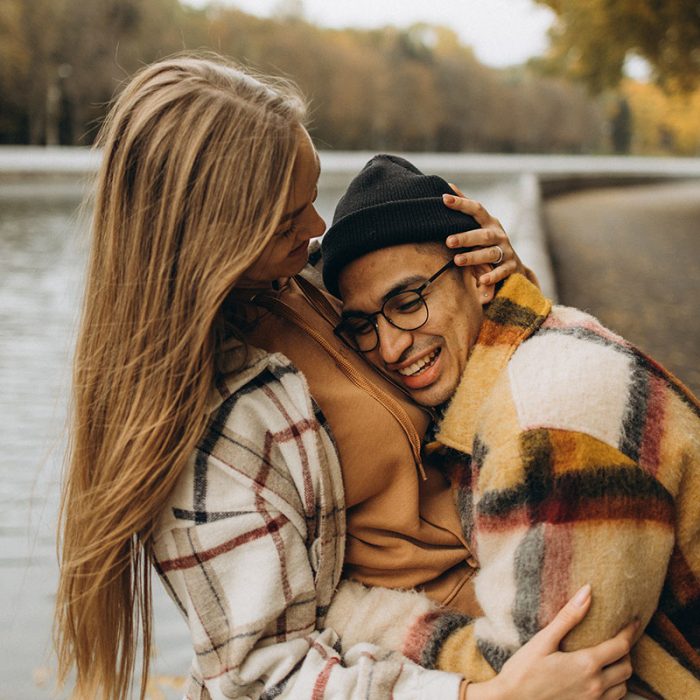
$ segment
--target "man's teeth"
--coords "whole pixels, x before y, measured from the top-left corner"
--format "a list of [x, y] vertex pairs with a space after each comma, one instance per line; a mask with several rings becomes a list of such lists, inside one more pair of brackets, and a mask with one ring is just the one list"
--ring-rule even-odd
[[439, 349], [436, 349], [428, 355], [418, 360], [409, 366], [398, 370], [399, 373], [403, 376], [410, 376], [417, 373], [427, 365], [432, 363], [439, 353]]

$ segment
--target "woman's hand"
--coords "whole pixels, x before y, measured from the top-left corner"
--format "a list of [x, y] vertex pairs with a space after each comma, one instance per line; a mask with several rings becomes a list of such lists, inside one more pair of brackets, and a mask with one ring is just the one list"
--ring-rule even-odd
[[530, 281], [539, 286], [537, 278], [532, 270], [524, 265], [513, 248], [507, 235], [499, 221], [495, 218], [479, 203], [466, 197], [454, 184], [450, 183], [450, 187], [460, 196], [443, 195], [443, 203], [450, 208], [472, 216], [482, 228], [450, 235], [446, 242], [449, 248], [465, 248], [478, 247], [478, 249], [455, 255], [455, 263], [459, 266], [467, 266], [488, 263], [494, 265], [491, 271], [480, 276], [479, 281], [480, 285], [492, 285], [504, 279], [514, 272], [518, 272], [527, 277]]
[[634, 621], [611, 639], [592, 647], [572, 652], [561, 652], [558, 647], [565, 635], [582, 620], [590, 607], [591, 599], [590, 585], [582, 588], [562, 609], [552, 621], [508, 660], [497, 677], [490, 681], [468, 685], [467, 700], [505, 699], [532, 700], [617, 700], [627, 695], [626, 682], [633, 673], [629, 655], [638, 623]]

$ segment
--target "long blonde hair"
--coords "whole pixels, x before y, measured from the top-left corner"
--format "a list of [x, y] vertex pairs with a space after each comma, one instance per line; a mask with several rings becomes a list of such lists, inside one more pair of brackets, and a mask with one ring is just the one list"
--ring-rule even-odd
[[156, 519], [207, 424], [206, 403], [214, 378], [222, 305], [229, 291], [272, 236], [285, 208], [304, 110], [302, 97], [285, 82], [258, 79], [216, 57], [177, 57], [148, 66], [132, 79], [114, 104], [98, 138], [104, 153], [96, 187], [89, 268], [75, 358], [68, 463], [61, 505], [61, 569], [55, 616], [55, 636], [61, 682], [76, 668], [74, 697], [122, 699], [128, 696], [134, 677], [139, 631], [143, 639], [141, 698], [145, 695], [152, 638], [150, 549]]

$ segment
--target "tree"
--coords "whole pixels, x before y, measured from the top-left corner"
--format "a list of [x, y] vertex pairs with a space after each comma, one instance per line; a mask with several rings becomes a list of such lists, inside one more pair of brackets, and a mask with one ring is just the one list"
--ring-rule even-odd
[[[210, 47], [258, 71], [292, 78], [309, 100], [309, 129], [320, 147], [338, 149], [573, 152], [599, 150], [604, 142], [603, 123], [594, 101], [580, 86], [572, 87], [560, 79], [542, 78], [527, 70], [504, 72], [482, 65], [452, 30], [423, 24], [402, 28], [326, 30], [303, 19], [301, 0], [281, 0], [274, 18], [258, 18], [219, 2], [195, 8], [176, 0], [4, 0], [0, 18], [0, 142], [91, 143], [113, 96], [127, 77], [144, 64], [187, 47]], [[681, 143], [677, 130], [673, 130], [674, 143]]]
[[617, 86], [623, 77], [626, 60], [635, 55], [642, 57], [651, 65], [657, 82], [668, 89], [689, 91], [700, 82], [700, 2], [696, 0], [587, 0], [535, 0], [549, 7], [557, 14], [557, 23], [550, 32], [551, 44], [550, 54], [540, 67], [561, 71], [584, 80], [595, 93]]

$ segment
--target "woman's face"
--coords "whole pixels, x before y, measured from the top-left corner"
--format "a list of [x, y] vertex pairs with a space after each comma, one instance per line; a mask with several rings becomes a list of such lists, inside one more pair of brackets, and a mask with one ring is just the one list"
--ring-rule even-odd
[[290, 192], [285, 211], [277, 230], [260, 255], [246, 272], [243, 282], [266, 282], [295, 275], [303, 268], [307, 261], [309, 240], [324, 234], [325, 224], [313, 205], [317, 195], [317, 184], [320, 172], [320, 162], [306, 129], [301, 129], [297, 154], [293, 168]]

